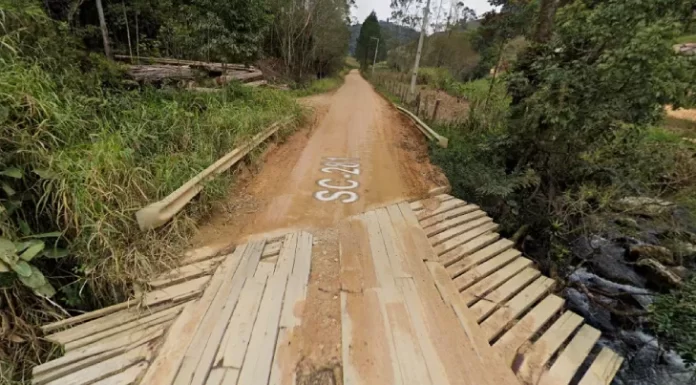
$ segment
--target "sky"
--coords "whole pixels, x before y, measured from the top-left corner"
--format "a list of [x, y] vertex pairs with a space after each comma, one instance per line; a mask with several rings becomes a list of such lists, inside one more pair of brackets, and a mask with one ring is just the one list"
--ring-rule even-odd
[[[353, 8], [351, 11], [351, 16], [356, 18], [359, 23], [362, 23], [371, 11], [375, 11], [379, 20], [385, 20], [391, 15], [390, 0], [356, 0], [357, 8]], [[489, 4], [488, 0], [464, 0], [464, 4], [468, 7], [474, 9], [477, 15], [482, 15], [486, 12], [490, 11], [493, 7]], [[439, 5], [439, 0], [431, 0], [433, 9]]]

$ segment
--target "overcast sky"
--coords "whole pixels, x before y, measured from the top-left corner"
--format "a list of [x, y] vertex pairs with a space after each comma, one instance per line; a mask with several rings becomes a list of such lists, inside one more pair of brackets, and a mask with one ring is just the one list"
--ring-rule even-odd
[[[362, 23], [371, 11], [375, 11], [379, 20], [385, 20], [390, 17], [391, 13], [390, 4], [391, 0], [356, 0], [357, 8], [353, 8], [351, 11], [351, 16], [355, 17], [359, 23]], [[490, 11], [492, 8], [488, 1], [489, 0], [464, 0], [464, 4], [468, 7], [474, 9], [478, 16], [482, 15], [486, 12]], [[439, 0], [430, 0], [434, 10], [440, 4]], [[448, 1], [444, 1], [444, 3], [448, 3]]]

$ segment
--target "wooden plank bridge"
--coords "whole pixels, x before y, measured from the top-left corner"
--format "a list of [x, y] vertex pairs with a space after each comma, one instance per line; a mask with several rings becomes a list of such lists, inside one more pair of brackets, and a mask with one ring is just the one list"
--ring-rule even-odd
[[[444, 194], [421, 201], [391, 205], [345, 219], [340, 224], [342, 375], [337, 381], [347, 385], [369, 384], [468, 385], [493, 384], [609, 384], [624, 360], [610, 349], [596, 345], [601, 333], [585, 323], [581, 317], [564, 309], [564, 300], [553, 294], [554, 281], [542, 275], [507, 239], [501, 239], [491, 218], [476, 206]], [[312, 261], [313, 235], [306, 230], [279, 236], [262, 237], [215, 254], [203, 250], [189, 254], [178, 269], [150, 280], [149, 291], [136, 300], [44, 326], [45, 338], [63, 346], [65, 355], [34, 368], [34, 385], [137, 384], [174, 385], [195, 384], [295, 384], [299, 354], [292, 349], [294, 331], [311, 315], [298, 310], [306, 299]]]

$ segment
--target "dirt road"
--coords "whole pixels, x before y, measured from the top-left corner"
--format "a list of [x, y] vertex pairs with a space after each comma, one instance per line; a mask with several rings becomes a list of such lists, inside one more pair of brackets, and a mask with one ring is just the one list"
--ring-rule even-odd
[[445, 182], [440, 172], [428, 163], [426, 143], [418, 131], [365, 81], [356, 70], [346, 77], [344, 85], [334, 93], [310, 98], [302, 102], [316, 110], [316, 124], [311, 131], [301, 131], [267, 154], [260, 172], [247, 184], [232, 192], [227, 207], [218, 209], [206, 226], [202, 227], [196, 243], [201, 244], [242, 238], [246, 235], [298, 228], [330, 226], [342, 218], [404, 199], [423, 196], [429, 189]]

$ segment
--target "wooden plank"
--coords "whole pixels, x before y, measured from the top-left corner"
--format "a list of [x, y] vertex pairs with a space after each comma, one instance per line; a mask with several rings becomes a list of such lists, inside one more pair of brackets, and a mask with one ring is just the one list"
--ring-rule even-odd
[[541, 276], [527, 287], [504, 304], [481, 324], [483, 332], [490, 341], [496, 337], [503, 331], [507, 324], [515, 319], [522, 313], [528, 309], [537, 301], [545, 296], [554, 284], [554, 280]]
[[561, 353], [549, 370], [542, 375], [539, 385], [564, 385], [569, 383], [599, 338], [601, 333], [597, 330], [588, 325], [583, 325], [571, 341]]
[[[505, 266], [519, 257], [521, 253], [515, 249], [510, 249], [479, 265], [458, 277], [454, 281], [460, 290], [465, 290], [479, 281]], [[470, 255], [467, 260], [473, 259]]]
[[87, 367], [47, 383], [47, 385], [63, 385], [67, 384], [74, 385], [83, 385], [90, 384], [118, 373], [131, 366], [143, 361], [147, 361], [152, 354], [151, 346], [146, 345], [143, 345], [119, 355], [100, 362], [95, 365]]
[[134, 307], [111, 314], [88, 322], [63, 331], [52, 334], [45, 337], [48, 340], [60, 344], [64, 344], [84, 337], [90, 335], [119, 326], [124, 324], [170, 308], [171, 306], [167, 305], [148, 309]]
[[541, 273], [534, 269], [525, 269], [514, 277], [486, 296], [472, 307], [472, 311], [477, 315], [479, 322], [489, 315], [501, 305], [509, 300], [534, 282], [539, 281], [543, 281]]
[[293, 269], [296, 252], [297, 250], [299, 233], [295, 232], [286, 235], [283, 244], [276, 266], [276, 273], [287, 277]]
[[[437, 246], [444, 242], [452, 239], [460, 235], [470, 231], [484, 225], [488, 224], [492, 222], [492, 218], [485, 216], [481, 216], [481, 217], [459, 224], [455, 227], [450, 228], [445, 231], [439, 233], [430, 237], [429, 240], [433, 246]], [[471, 214], [478, 214], [478, 212], [475, 212]]]
[[222, 385], [223, 381], [224, 378], [227, 371], [227, 368], [223, 368], [217, 367], [216, 368], [212, 368], [206, 381], [205, 385]]
[[444, 267], [440, 263], [429, 261], [427, 265], [437, 288], [445, 303], [452, 307], [473, 348], [481, 361], [485, 361], [487, 357], [491, 356], [493, 352], [488, 342], [480, 332], [480, 328], [475, 317], [464, 302], [452, 280], [449, 277]]
[[530, 348], [524, 355], [522, 362], [519, 367], [518, 376], [526, 383], [538, 383], [540, 377], [550, 359], [583, 322], [583, 318], [570, 311], [566, 311], [551, 326]]
[[256, 320], [254, 324], [244, 364], [241, 369], [238, 380], [240, 384], [267, 384], [269, 379], [279, 325], [280, 314], [282, 307], [282, 303], [287, 282], [287, 277], [282, 275], [274, 275], [269, 281], [264, 292]]
[[229, 385], [236, 384], [238, 381], [240, 371], [237, 369], [227, 369], [227, 371], [223, 380], [223, 384], [226, 385], [231, 384]]
[[[417, 342], [415, 332], [408, 316], [408, 311], [404, 301], [402, 289], [396, 284], [399, 278], [406, 278], [410, 277], [407, 264], [404, 259], [403, 250], [400, 243], [400, 233], [394, 228], [392, 216], [387, 208], [376, 209], [376, 214], [381, 231], [382, 239], [391, 268], [384, 275], [389, 275], [394, 281], [395, 286], [393, 292], [384, 290], [385, 295], [381, 311], [385, 314], [392, 334], [402, 378], [403, 384], [431, 384], [430, 378], [427, 367], [423, 360], [423, 354], [419, 343]], [[380, 241], [371, 237], [370, 243]], [[398, 207], [393, 206], [389, 208], [398, 211]]]
[[137, 382], [139, 376], [144, 373], [148, 366], [148, 362], [140, 362], [119, 373], [102, 380], [93, 383], [93, 385], [135, 385]]
[[[259, 263], [265, 240], [252, 243], [247, 253], [243, 256], [243, 260], [247, 265], [238, 269], [233, 278], [228, 291], [223, 287], [210, 308], [194, 342], [190, 347], [175, 383], [184, 385], [203, 385], [212, 366], [215, 356], [238, 301], [245, 281], [250, 278]], [[192, 380], [188, 380], [190, 375], [189, 368], [194, 368]]]
[[475, 384], [479, 385], [490, 384], [514, 384], [518, 383], [511, 369], [502, 365], [497, 365], [492, 357], [482, 360], [472, 346], [457, 317], [451, 309], [443, 300], [424, 261], [435, 257], [423, 230], [409, 225], [408, 219], [410, 208], [399, 205], [402, 220], [395, 210], [391, 210], [393, 223], [402, 240], [401, 245], [405, 250], [404, 255], [414, 282], [423, 309], [422, 313], [428, 336], [442, 363], [446, 377], [451, 384]]
[[74, 325], [96, 319], [105, 317], [108, 315], [128, 309], [135, 308], [139, 305], [140, 300], [134, 300], [121, 303], [97, 310], [48, 324], [41, 327], [42, 330], [45, 334]]
[[[524, 271], [526, 275], [530, 275], [525, 283], [537, 278], [541, 274], [538, 270], [531, 268], [532, 261], [526, 258], [520, 257], [502, 269], [496, 272], [462, 292], [462, 296], [467, 306], [471, 306], [480, 299], [485, 297], [489, 293], [507, 282], [511, 278]], [[484, 305], [486, 302], [495, 304], [494, 296], [482, 301]]]
[[472, 240], [479, 236], [498, 229], [498, 225], [487, 220], [489, 218], [484, 218], [463, 226], [466, 230], [453, 237], [449, 238], [445, 241], [437, 244], [432, 242], [434, 237], [430, 239], [436, 253], [440, 255], [444, 254], [451, 250]]
[[552, 294], [548, 296], [537, 305], [516, 324], [509, 330], [492, 346], [497, 349], [504, 358], [505, 362], [511, 366], [515, 360], [519, 348], [529, 340], [536, 333], [556, 314], [561, 311], [565, 301], [561, 298]]
[[[226, 339], [226, 345], [221, 345], [221, 350], [223, 358], [222, 365], [223, 367], [241, 368], [251, 335], [254, 324], [256, 320], [265, 286], [265, 280], [252, 279], [245, 282], [239, 301], [227, 328], [228, 337]], [[216, 360], [215, 365], [221, 364]]]
[[466, 205], [467, 203], [461, 200], [457, 199], [452, 199], [443, 202], [436, 208], [432, 210], [425, 209], [421, 212], [417, 214], [417, 218], [421, 221], [453, 209]]
[[425, 235], [414, 212], [409, 207], [405, 202], [403, 202], [396, 205], [405, 221], [405, 228], [399, 231], [405, 231], [410, 232], [414, 248], [418, 250], [418, 254], [421, 260], [426, 261], [433, 260], [431, 261], [436, 261], [437, 257], [429, 241]]
[[283, 241], [277, 241], [266, 245], [262, 253], [261, 259], [262, 258], [263, 259], [275, 256], [279, 254], [282, 246], [283, 245]]
[[360, 216], [360, 219], [364, 224], [367, 229], [371, 255], [371, 263], [367, 263], [368, 266], [364, 266], [365, 270], [372, 270], [376, 278], [378, 287], [384, 289], [382, 295], [394, 296], [396, 292], [396, 288], [389, 259], [378, 221], [376, 212], [372, 211]]
[[446, 376], [446, 371], [430, 338], [428, 332], [428, 327], [425, 321], [423, 306], [421, 304], [421, 299], [412, 278], [397, 279], [397, 283], [402, 292], [410, 320], [414, 330], [416, 339], [420, 346], [429, 376], [433, 384], [440, 385], [447, 385], [451, 383]]
[[343, 385], [363, 385], [386, 384], [402, 385], [403, 382], [390, 325], [382, 311], [383, 305], [379, 294], [382, 289], [367, 289], [362, 292], [350, 293], [341, 291], [341, 314], [343, 381]]
[[[428, 228], [437, 224], [444, 221], [471, 213], [475, 211], [479, 210], [479, 206], [472, 204], [468, 204], [468, 205], [457, 208], [446, 212], [441, 214], [436, 215], [422, 221], [420, 221], [420, 225], [425, 231], [428, 236], [432, 234], [428, 234]], [[480, 216], [485, 216], [485, 212], [479, 211], [484, 214]]]
[[488, 260], [507, 250], [511, 249], [514, 243], [506, 239], [501, 239], [496, 242], [474, 253], [468, 257], [461, 260], [447, 267], [448, 272], [453, 279], [466, 272], [477, 264]]
[[603, 347], [578, 385], [609, 385], [620, 368], [624, 359], [609, 348]]
[[140, 345], [162, 336], [165, 329], [161, 324], [147, 329], [126, 334], [123, 334], [106, 339], [98, 344], [87, 346], [68, 353], [63, 356], [45, 363], [39, 366], [34, 367], [32, 371], [32, 383], [35, 385], [42, 385], [48, 382], [93, 365], [105, 360], [121, 354]]
[[312, 241], [311, 234], [303, 232], [300, 236], [300, 240], [295, 258], [295, 262], [294, 269], [288, 281], [283, 308], [281, 313], [280, 326], [286, 328], [291, 329], [296, 326], [300, 325], [301, 321], [295, 313], [296, 308], [296, 304], [305, 300], [311, 265]]
[[154, 306], [164, 302], [170, 301], [175, 302], [183, 301], [195, 297], [203, 291], [210, 280], [210, 276], [204, 276], [178, 284], [170, 286], [146, 293], [143, 298], [143, 306]]
[[500, 235], [496, 233], [491, 233], [479, 236], [468, 242], [455, 248], [444, 254], [439, 255], [439, 259], [445, 266], [449, 266], [464, 258], [493, 243], [499, 239]]
[[382, 237], [391, 267], [391, 275], [395, 278], [410, 277], [410, 275], [404, 261], [404, 258], [400, 250], [398, 249], [396, 244], [398, 236], [395, 231], [388, 212], [384, 207], [376, 210], [378, 222], [381, 230]]
[[478, 210], [470, 213], [452, 218], [424, 229], [425, 233], [429, 237], [432, 244], [436, 245], [455, 236], [467, 231], [487, 222], [492, 222], [492, 218], [486, 216], [485, 212]]
[[256, 279], [260, 281], [264, 281], [270, 277], [273, 273], [276, 267], [276, 263], [270, 262], [260, 261], [255, 272], [253, 276]]
[[148, 369], [141, 383], [151, 385], [170, 385], [176, 376], [187, 351], [205, 317], [208, 310], [215, 299], [222, 286], [226, 285], [231, 282], [240, 263], [244, 252], [249, 245], [236, 247], [234, 252], [225, 259], [215, 272], [201, 298], [188, 304], [182, 313], [172, 325], [157, 356]]
[[408, 315], [408, 311], [402, 298], [397, 301], [386, 301], [385, 306], [386, 315], [388, 319], [392, 334], [399, 366], [402, 374], [402, 380], [405, 385], [422, 385], [433, 384], [429, 372], [428, 368], [425, 363], [425, 359], [415, 331]]
[[424, 208], [424, 202], [428, 201], [428, 199], [435, 200], [440, 202], [444, 202], [450, 200], [455, 199], [454, 197], [448, 194], [439, 194], [433, 197], [421, 200], [410, 203], [410, 208], [414, 211], [423, 210]]
[[83, 338], [65, 343], [64, 346], [65, 351], [68, 352], [94, 343], [106, 338], [124, 333], [128, 334], [143, 330], [159, 324], [163, 324], [175, 318], [183, 308], [183, 304], [142, 318], [134, 321], [129, 322], [119, 326], [104, 330], [100, 332], [87, 335]]
[[199, 277], [203, 275], [211, 275], [212, 273], [222, 260], [223, 256], [206, 260], [196, 263], [183, 266], [166, 273], [160, 275], [151, 280], [148, 284], [151, 288], [156, 289], [176, 284]]
[[184, 258], [181, 262], [181, 266], [199, 262], [205, 260], [215, 257], [220, 256], [224, 256], [232, 254], [235, 251], [236, 247], [235, 245], [229, 245], [225, 246], [221, 245], [214, 245], [210, 246], [205, 246], [192, 250], [187, 251], [184, 255]]

